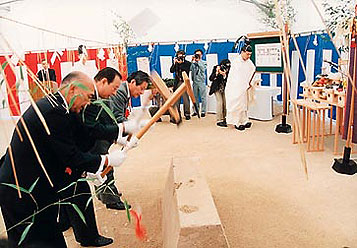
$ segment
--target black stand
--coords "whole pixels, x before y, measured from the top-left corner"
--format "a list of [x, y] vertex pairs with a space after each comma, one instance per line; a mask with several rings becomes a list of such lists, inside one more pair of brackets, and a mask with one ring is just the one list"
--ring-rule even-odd
[[335, 159], [335, 161], [332, 167], [336, 172], [341, 174], [352, 175], [356, 173], [357, 173], [357, 166], [356, 162], [350, 159], [351, 148], [349, 147], [345, 147], [344, 150], [343, 158], [341, 159]]
[[280, 133], [291, 133], [292, 131], [291, 127], [290, 125], [286, 123], [286, 115], [282, 115], [282, 123], [277, 125], [275, 129], [275, 132]]

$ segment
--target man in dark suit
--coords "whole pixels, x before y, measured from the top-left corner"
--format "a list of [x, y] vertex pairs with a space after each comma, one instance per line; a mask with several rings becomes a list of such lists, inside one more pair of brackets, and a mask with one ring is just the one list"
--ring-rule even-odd
[[[72, 114], [73, 123], [72, 127], [76, 134], [76, 143], [83, 152], [90, 152], [94, 154], [107, 154], [110, 146], [119, 139], [121, 139], [123, 131], [130, 133], [135, 124], [127, 122], [117, 124], [97, 101], [97, 104], [92, 103], [84, 108], [80, 115]], [[74, 203], [83, 211], [86, 221], [86, 225], [79, 217], [75, 210], [70, 206], [65, 206], [64, 205], [61, 220], [65, 230], [67, 221], [67, 227], [72, 226], [76, 240], [83, 246], [93, 246], [98, 247], [107, 245], [112, 243], [112, 239], [107, 238], [99, 235], [94, 214], [93, 203], [88, 201], [91, 196], [89, 186], [86, 181], [78, 181], [76, 188], [76, 192], [79, 196], [70, 201]], [[94, 95], [92, 100], [102, 100], [102, 104], [107, 104], [108, 98], [116, 93], [121, 83], [122, 77], [118, 71], [110, 67], [106, 67], [98, 72], [94, 78]], [[110, 186], [113, 192], [107, 192], [106, 197], [112, 198], [116, 200], [116, 204], [112, 208], [123, 210], [126, 208], [120, 198], [119, 193], [112, 182]], [[81, 172], [73, 168], [71, 174], [67, 176], [68, 182], [75, 181], [81, 177]], [[69, 189], [63, 194], [72, 195], [74, 187]], [[97, 237], [95, 240], [91, 237]]]
[[[138, 71], [133, 73], [128, 77], [127, 82], [122, 83], [119, 88], [115, 95], [110, 97], [110, 102], [109, 100], [110, 107], [118, 123], [126, 123], [130, 124], [131, 129], [126, 128], [123, 130], [123, 134], [124, 138], [119, 138], [117, 141], [122, 144], [125, 145], [127, 141], [127, 136], [130, 132], [133, 133], [140, 128], [140, 123], [136, 127], [137, 123], [134, 121], [126, 121], [129, 114], [130, 102], [131, 97], [138, 97], [143, 94], [148, 85], [151, 81], [149, 76], [146, 72]], [[98, 197], [108, 208], [117, 209], [125, 209], [123, 204], [120, 199], [118, 191], [114, 184], [110, 183], [114, 180], [114, 172], [112, 171], [107, 174], [106, 187], [102, 187], [102, 190], [99, 192]], [[101, 149], [101, 154], [108, 152], [109, 146], [105, 145], [108, 141], [103, 140], [100, 145]]]
[[45, 86], [52, 91], [53, 91], [57, 90], [58, 86], [56, 79], [56, 77], [55, 70], [50, 68], [49, 67], [46, 59], [44, 59], [41, 61], [42, 69], [38, 71], [37, 76], [38, 78], [43, 84]]
[[[175, 76], [174, 91], [179, 88], [180, 85], [184, 82], [183, 78], [182, 73], [184, 70], [187, 74], [188, 77], [189, 75], [191, 64], [191, 62], [187, 61], [185, 58], [185, 52], [182, 50], [177, 51], [177, 52], [170, 70], [171, 73], [175, 73]], [[184, 115], [187, 121], [191, 119], [190, 110], [190, 101], [187, 92], [184, 92], [182, 96], [184, 109]], [[181, 96], [178, 101], [175, 103], [179, 112], [181, 117], [180, 108]], [[171, 121], [174, 122], [173, 118]]]
[[[36, 103], [49, 128], [50, 136], [46, 132], [43, 124], [32, 106], [23, 114], [22, 118], [17, 124], [23, 138], [22, 142], [18, 133], [14, 131], [10, 145], [5, 155], [3, 163], [0, 167], [0, 205], [7, 231], [9, 243], [9, 247], [18, 247], [22, 235], [26, 229], [28, 232], [21, 246], [28, 247], [40, 244], [44, 247], [53, 247], [57, 248], [67, 247], [63, 236], [56, 220], [58, 212], [58, 203], [60, 199], [58, 191], [66, 186], [64, 180], [66, 167], [70, 165], [82, 172], [91, 172], [98, 176], [107, 165], [120, 166], [126, 158], [126, 154], [121, 151], [116, 151], [106, 156], [97, 155], [81, 152], [75, 144], [69, 111], [78, 113], [88, 104], [94, 93], [93, 81], [82, 72], [72, 72], [63, 79], [62, 84], [67, 86], [50, 98], [43, 98]], [[19, 185], [28, 192], [22, 192], [22, 198], [18, 197], [17, 190], [10, 186], [15, 184], [15, 176], [12, 165], [14, 165]], [[31, 139], [27, 134], [27, 130], [31, 135]], [[31, 144], [35, 145], [36, 151]], [[35, 155], [37, 151], [39, 158]]]

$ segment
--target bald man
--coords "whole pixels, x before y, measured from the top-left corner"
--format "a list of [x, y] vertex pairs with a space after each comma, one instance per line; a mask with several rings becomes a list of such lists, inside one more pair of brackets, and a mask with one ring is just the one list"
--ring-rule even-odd
[[[30, 225], [30, 229], [20, 247], [49, 247], [62, 248], [67, 247], [57, 222], [58, 205], [53, 204], [59, 201], [58, 191], [66, 186], [63, 182], [67, 165], [75, 166], [77, 170], [100, 174], [108, 164], [118, 166], [122, 164], [126, 156], [122, 151], [117, 151], [107, 155], [97, 155], [81, 152], [75, 144], [69, 112], [79, 113], [89, 102], [94, 93], [93, 81], [83, 73], [75, 71], [67, 75], [62, 82], [62, 89], [53, 96], [54, 103], [47, 98], [43, 98], [36, 103], [46, 122], [51, 134], [47, 134], [44, 127], [32, 106], [24, 113], [22, 117], [27, 126], [42, 162], [53, 184], [51, 186], [36, 156], [29, 138], [26, 134], [24, 124], [20, 120], [17, 124], [23, 138], [21, 142], [18, 132], [14, 131], [10, 145], [12, 152], [12, 157], [8, 149], [3, 158], [3, 162], [0, 166], [0, 205], [6, 227], [8, 229], [29, 217], [26, 222], [7, 231], [9, 243], [9, 247], [18, 247], [24, 230]], [[18, 181], [21, 187], [28, 190], [32, 187], [31, 195], [22, 192], [22, 198], [18, 197], [17, 190], [4, 184], [16, 184], [11, 162], [13, 156]], [[45, 208], [43, 212], [38, 211]], [[35, 213], [35, 217], [30, 217]]]

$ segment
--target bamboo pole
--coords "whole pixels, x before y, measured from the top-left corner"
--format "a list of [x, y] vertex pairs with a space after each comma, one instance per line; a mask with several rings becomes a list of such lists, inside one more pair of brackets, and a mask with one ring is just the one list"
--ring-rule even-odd
[[[16, 124], [16, 123], [12, 116], [11, 115], [11, 120], [15, 128], [15, 129], [19, 136], [20, 141], [23, 142], [23, 137], [17, 125]], [[6, 76], [3, 70], [1, 70], [1, 74], [4, 79], [4, 81], [6, 85], [6, 86], [8, 90], [8, 84]], [[0, 87], [0, 92], [2, 95], [2, 96], [4, 99], [7, 98], [7, 95], [3, 93], [3, 92]], [[12, 91], [10, 91], [10, 98], [13, 98], [10, 100], [14, 101], [14, 98], [12, 94]]]
[[[12, 169], [14, 176], [16, 186], [18, 193], [19, 198], [23, 198], [22, 197], [19, 184], [16, 170], [12, 152], [11, 144], [9, 144], [8, 148], [8, 152], [10, 157], [10, 161], [11, 163]], [[20, 141], [23, 142], [23, 138], [19, 129], [16, 122], [15, 122], [13, 118], [11, 118], [12, 121], [15, 127], [15, 129], [19, 136]], [[10, 139], [9, 138], [6, 129], [5, 132], [7, 142], [9, 142]], [[3, 92], [1, 88], [0, 87], [0, 92], [5, 99], [5, 95]], [[7, 81], [8, 80], [4, 79], [6, 84], [7, 86]], [[2, 69], [1, 71], [3, 76], [4, 76], [3, 71]], [[12, 95], [12, 92], [11, 93]]]
[[12, 151], [11, 144], [8, 147], [8, 151], [10, 159], [13, 172], [16, 186], [18, 193], [19, 198], [22, 198], [21, 192], [18, 179], [16, 170], [15, 165], [15, 164]]
[[[352, 136], [352, 128], [354, 116], [355, 95], [355, 91], [352, 91], [351, 101], [350, 108], [349, 116], [348, 129], [347, 135], [346, 146], [347, 147], [351, 148]], [[355, 85], [356, 75], [356, 67], [357, 47], [355, 47], [354, 57], [354, 61], [353, 68], [354, 66], [353, 75], [353, 79], [352, 84]]]
[[[50, 131], [46, 122], [42, 114], [38, 108], [31, 95], [30, 93], [29, 96], [30, 102], [35, 111], [44, 127], [48, 135], [50, 135]], [[15, 68], [10, 59], [6, 54], [5, 57], [14, 74], [16, 74]], [[21, 112], [17, 105], [15, 103], [16, 109], [21, 115]], [[15, 102], [15, 100], [13, 97], [13, 102]], [[22, 80], [19, 81], [23, 84]]]
[[[306, 159], [304, 149], [302, 145], [302, 137], [301, 126], [299, 125], [297, 130], [298, 132], [298, 142], [301, 160], [302, 162], [306, 178], [308, 179], [308, 173]], [[284, 44], [286, 49], [287, 45], [288, 44], [286, 35], [282, 20], [280, 14], [280, 5], [278, 5], [278, 1], [276, 0], [275, 0], [275, 4], [276, 12], [277, 19], [280, 26], [280, 40], [282, 34], [283, 38], [283, 46]], [[283, 56], [284, 68], [286, 69], [288, 77], [291, 81], [290, 61], [289, 60], [289, 51], [285, 49], [285, 50], [282, 51], [286, 54], [284, 55]], [[297, 105], [295, 100], [292, 101], [293, 105], [293, 120], [295, 124], [299, 123], [299, 117], [297, 114]], [[290, 85], [288, 82], [287, 86], [288, 92], [292, 92], [290, 90]]]
[[304, 62], [302, 58], [301, 52], [298, 46], [295, 35], [293, 35], [295, 34], [291, 32], [291, 36], [293, 40], [295, 47], [298, 53], [300, 62], [305, 76], [306, 81], [308, 80], [306, 67], [305, 66]]
[[[38, 161], [48, 180], [51, 186], [53, 187], [53, 184], [45, 168], [39, 155], [36, 147], [33, 141], [32, 137], [22, 116], [20, 116], [20, 120], [19, 121], [21, 122], [28, 137], [35, 154]], [[1, 70], [2, 73], [7, 87], [9, 92], [10, 92], [10, 96], [13, 102], [16, 102], [11, 90], [5, 74], [3, 70]], [[15, 104], [16, 111], [17, 111], [20, 113], [19, 107]], [[10, 62], [11, 64], [11, 61], [9, 61], [9, 57], [7, 56], [5, 56], [8, 61], [8, 63]], [[14, 70], [13, 66], [12, 69]], [[47, 124], [46, 125], [47, 127]]]
[[[3, 40], [7, 46], [12, 52], [13, 54], [19, 58], [19, 64], [25, 66], [26, 70], [30, 75], [30, 76], [34, 81], [39, 88], [45, 95], [45, 97], [51, 102], [52, 106], [53, 104], [57, 106], [57, 105], [56, 101], [49, 97], [47, 93], [48, 93], [48, 91], [46, 92], [45, 88], [42, 87], [42, 83], [38, 80], [37, 76], [30, 70], [26, 64], [14, 50], [3, 35], [0, 32], [0, 35]], [[51, 93], [49, 92], [50, 95], [54, 98], [56, 97]], [[9, 56], [5, 55], [5, 59], [7, 57]], [[10, 64], [9, 61], [8, 63]]]

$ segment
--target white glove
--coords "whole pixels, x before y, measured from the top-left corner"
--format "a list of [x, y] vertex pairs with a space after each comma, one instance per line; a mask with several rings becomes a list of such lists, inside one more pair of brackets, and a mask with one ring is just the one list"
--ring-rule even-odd
[[139, 140], [136, 136], [133, 136], [127, 144], [126, 147], [127, 150], [129, 150], [138, 146]]
[[144, 120], [140, 120], [139, 123], [139, 127], [140, 129], [147, 125], [149, 123], [150, 119], [142, 119]]
[[122, 151], [115, 151], [108, 154], [108, 158], [109, 162], [108, 164], [114, 167], [118, 167], [124, 162], [127, 157], [127, 154], [125, 150], [120, 150]]
[[123, 124], [125, 128], [125, 133], [133, 134], [139, 131], [140, 129], [139, 123], [135, 120], [130, 120], [123, 122]]
[[126, 146], [128, 142], [127, 140], [127, 136], [125, 137], [120, 136], [119, 138], [118, 136], [117, 142], [116, 140], [117, 144], [124, 146]]
[[101, 172], [93, 173], [91, 173], [87, 172], [87, 179], [95, 179], [92, 182], [94, 185], [99, 186], [104, 183], [107, 179], [107, 176], [101, 177]]

